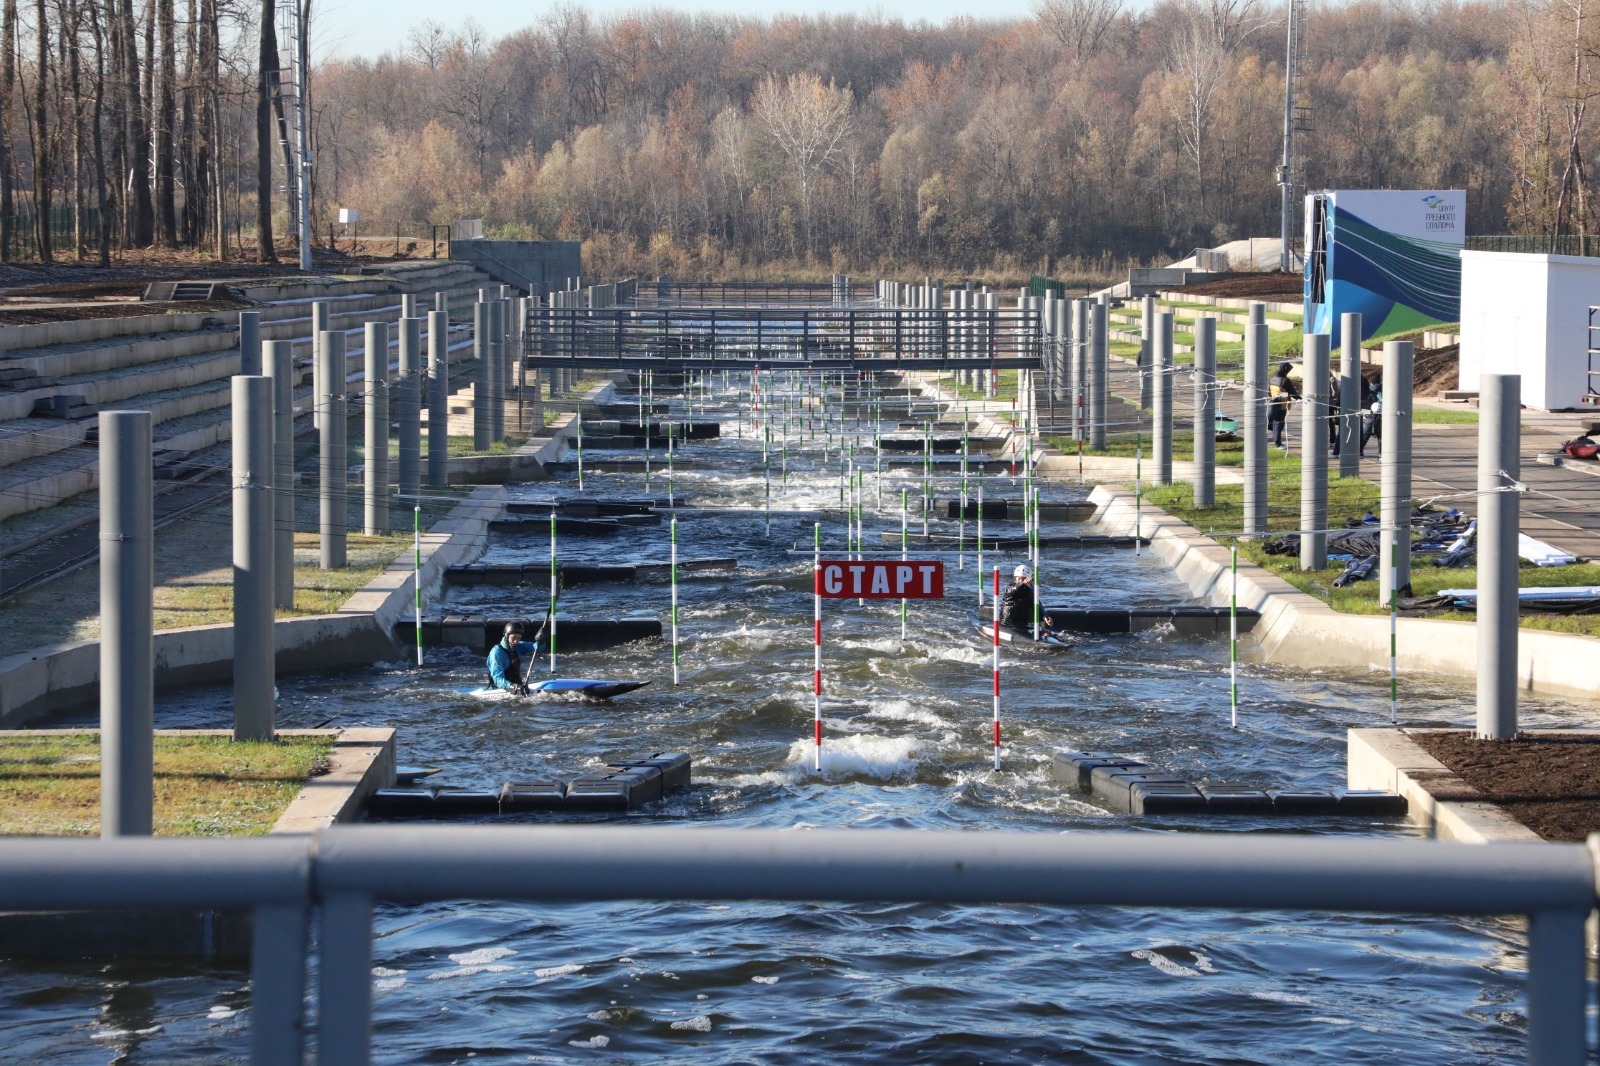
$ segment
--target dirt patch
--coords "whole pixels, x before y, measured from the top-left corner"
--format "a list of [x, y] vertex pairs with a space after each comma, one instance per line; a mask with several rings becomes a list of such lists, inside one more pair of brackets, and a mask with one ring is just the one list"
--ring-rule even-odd
[[1238, 274], [1173, 290], [1187, 294], [1234, 298], [1256, 298], [1279, 301], [1288, 299], [1297, 300], [1303, 296], [1304, 288], [1303, 277], [1298, 274], [1288, 274], [1280, 272]]
[[1520, 823], [1549, 841], [1582, 842], [1590, 832], [1600, 831], [1600, 736], [1522, 734], [1510, 741], [1480, 741], [1469, 731], [1421, 731], [1409, 734], [1415, 742], [1479, 793], [1474, 798], [1501, 806]]
[[1413, 372], [1414, 384], [1413, 388], [1416, 395], [1436, 394], [1448, 390], [1458, 389], [1460, 373], [1459, 344], [1433, 349], [1419, 349], [1414, 354]]

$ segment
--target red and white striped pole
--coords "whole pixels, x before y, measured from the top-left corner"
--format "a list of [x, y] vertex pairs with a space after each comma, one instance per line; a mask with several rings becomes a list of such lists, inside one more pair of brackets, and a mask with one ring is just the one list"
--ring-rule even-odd
[[822, 691], [822, 634], [821, 625], [822, 581], [820, 559], [820, 522], [814, 524], [814, 750], [814, 769], [819, 772], [822, 741], [822, 720], [820, 706], [820, 699]]
[[1001, 758], [1000, 693], [1001, 689], [1000, 672], [1000, 569], [997, 565], [993, 571], [993, 657], [992, 661], [993, 677], [993, 747], [994, 769], [998, 771], [1001, 767]]

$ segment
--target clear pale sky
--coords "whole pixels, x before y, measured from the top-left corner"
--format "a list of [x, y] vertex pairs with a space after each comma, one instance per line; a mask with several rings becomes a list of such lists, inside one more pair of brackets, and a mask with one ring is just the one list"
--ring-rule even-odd
[[[491, 37], [498, 37], [533, 23], [554, 5], [542, 3], [524, 4], [498, 0], [346, 0], [315, 0], [313, 7], [313, 43], [321, 56], [374, 56], [402, 49], [409, 30], [430, 18], [449, 27], [470, 18], [481, 24]], [[599, 17], [645, 8], [732, 13], [766, 17], [789, 13], [850, 13], [938, 23], [957, 16], [996, 18], [1024, 16], [1030, 11], [1030, 0], [994, 0], [977, 6], [968, 0], [923, 0], [917, 3], [895, 0], [888, 3], [864, 4], [857, 0], [766, 0], [595, 0], [581, 5]]]

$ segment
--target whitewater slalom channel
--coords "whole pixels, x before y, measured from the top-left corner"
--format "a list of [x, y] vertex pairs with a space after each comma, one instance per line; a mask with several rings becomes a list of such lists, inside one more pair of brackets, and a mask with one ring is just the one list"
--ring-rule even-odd
[[[1387, 677], [1244, 666], [1240, 728], [1229, 729], [1227, 639], [1181, 637], [1169, 630], [1086, 640], [1069, 652], [1003, 647], [1003, 769], [991, 768], [991, 645], [967, 623], [979, 583], [975, 559], [946, 555], [946, 599], [912, 602], [903, 643], [898, 601], [828, 600], [823, 610], [825, 743], [820, 773], [812, 770], [812, 535], [820, 520], [825, 556], [844, 554], [837, 447], [840, 432], [859, 444], [867, 548], [898, 547], [902, 487], [916, 506], [923, 489], [921, 469], [884, 469], [880, 512], [871, 423], [846, 427], [835, 410], [826, 459], [822, 440], [791, 441], [785, 485], [773, 445], [771, 520], [762, 506], [767, 478], [746, 395], [713, 397], [691, 417], [722, 421], [724, 436], [681, 449], [673, 474], [681, 557], [736, 557], [737, 571], [684, 572], [680, 579], [681, 681], [672, 685], [670, 649], [658, 641], [560, 657], [561, 675], [653, 680], [612, 704], [482, 696], [483, 656], [453, 648], [430, 648], [420, 669], [398, 651], [394, 663], [332, 675], [280, 678], [280, 727], [395, 725], [402, 762], [440, 766], [445, 784], [494, 788], [506, 780], [573, 776], [614, 759], [664, 750], [693, 753], [694, 786], [632, 816], [590, 816], [596, 834], [615, 824], [942, 829], [1011, 833], [1202, 832], [1412, 836], [1400, 820], [1134, 817], [1111, 814], [1051, 777], [1051, 754], [1065, 748], [1127, 753], [1187, 779], [1328, 789], [1343, 785], [1346, 728], [1387, 724]], [[463, 902], [377, 909], [373, 1059], [392, 1063], [1040, 1063], [1506, 1062], [1523, 1054], [1525, 937], [1521, 921], [1399, 916], [980, 906], [605, 903], [561, 906]], [[105, 961], [0, 964], [0, 1061], [61, 1063], [242, 1061], [248, 1052], [249, 990], [244, 971], [217, 964]], [[1162, 563], [1127, 548], [1044, 548], [1041, 575], [1045, 603], [1084, 606], [1187, 604], [1187, 591]], [[563, 616], [669, 615], [666, 575], [564, 590]], [[1403, 724], [1464, 726], [1472, 721], [1470, 680], [1405, 677], [1400, 691]], [[576, 564], [667, 560], [668, 525], [602, 538], [562, 537], [559, 559]], [[454, 613], [540, 616], [549, 588], [532, 585], [458, 587], [442, 605]], [[223, 728], [232, 722], [228, 688], [205, 688], [158, 696], [158, 726]], [[663, 454], [647, 491], [642, 473], [584, 472], [585, 494], [601, 497], [667, 496]], [[483, 561], [524, 563], [549, 558], [544, 533], [495, 534]], [[1593, 709], [1549, 699], [1524, 699], [1528, 726], [1574, 726]], [[524, 500], [577, 491], [576, 475], [514, 490]], [[989, 495], [1020, 499], [1022, 480], [988, 476]], [[1086, 488], [1045, 483], [1045, 501], [1083, 500]], [[1020, 533], [1014, 522], [985, 524], [987, 535]], [[984, 558], [1008, 572], [1022, 553]]]

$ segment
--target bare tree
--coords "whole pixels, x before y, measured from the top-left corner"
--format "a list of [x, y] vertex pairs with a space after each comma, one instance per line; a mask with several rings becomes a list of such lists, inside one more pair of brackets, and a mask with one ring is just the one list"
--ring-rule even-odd
[[276, 7], [275, 0], [261, 0], [259, 55], [257, 74], [256, 143], [257, 157], [257, 255], [260, 262], [277, 262], [273, 232], [272, 206], [273, 132], [271, 89], [270, 84], [279, 73], [279, 57], [274, 22]]
[[752, 110], [768, 135], [789, 160], [799, 186], [807, 256], [812, 252], [812, 228], [811, 205], [814, 184], [822, 169], [835, 159], [851, 128], [852, 97], [848, 88], [839, 89], [830, 81], [827, 85], [815, 74], [794, 74], [783, 80], [771, 74], [760, 82], [751, 101]]
[[1034, 0], [1033, 15], [1062, 47], [1080, 61], [1097, 54], [1106, 47], [1110, 32], [1123, 10], [1123, 0]]

